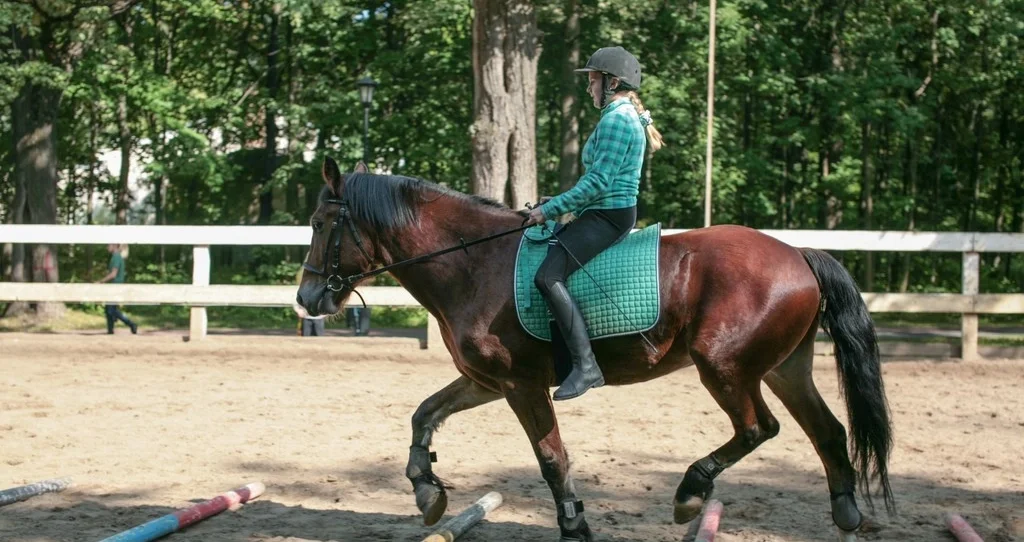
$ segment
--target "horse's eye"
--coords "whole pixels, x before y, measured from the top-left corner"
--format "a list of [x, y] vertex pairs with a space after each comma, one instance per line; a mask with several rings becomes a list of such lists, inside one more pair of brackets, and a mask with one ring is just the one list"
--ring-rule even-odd
[[315, 232], [319, 232], [322, 231], [324, 223], [321, 221], [314, 221], [312, 225], [313, 228]]

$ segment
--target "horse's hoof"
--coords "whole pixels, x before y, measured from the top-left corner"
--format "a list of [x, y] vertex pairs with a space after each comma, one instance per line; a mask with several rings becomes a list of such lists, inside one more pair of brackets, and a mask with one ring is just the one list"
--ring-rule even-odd
[[416, 487], [416, 502], [419, 509], [423, 515], [424, 525], [431, 526], [437, 523], [445, 513], [448, 504], [446, 492], [437, 486], [424, 484]]
[[857, 531], [863, 522], [863, 516], [859, 511], [856, 504], [855, 498], [852, 493], [843, 493], [832, 497], [831, 502], [832, 518], [834, 523], [842, 533], [842, 531], [851, 533]]
[[575, 518], [569, 519], [563, 517], [559, 517], [560, 537], [559, 542], [592, 542], [594, 538], [593, 534], [587, 523], [585, 518], [581, 514]]
[[700, 515], [705, 501], [701, 497], [690, 495], [682, 502], [675, 502], [674, 511], [674, 522], [677, 524], [684, 524], [689, 522]]

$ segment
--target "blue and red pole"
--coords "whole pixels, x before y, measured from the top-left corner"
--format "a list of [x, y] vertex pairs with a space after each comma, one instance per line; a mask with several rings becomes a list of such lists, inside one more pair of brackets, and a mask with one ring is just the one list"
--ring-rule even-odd
[[223, 511], [256, 498], [264, 492], [265, 488], [264, 484], [256, 482], [226, 493], [208, 501], [180, 510], [105, 539], [100, 542], [148, 542], [167, 535], [185, 527], [217, 514]]

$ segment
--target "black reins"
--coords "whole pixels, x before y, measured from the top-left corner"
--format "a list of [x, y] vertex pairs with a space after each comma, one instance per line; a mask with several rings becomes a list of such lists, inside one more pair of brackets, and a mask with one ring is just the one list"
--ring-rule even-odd
[[[325, 203], [340, 205], [339, 213], [332, 223], [327, 245], [325, 245], [323, 265], [319, 270], [304, 261], [302, 268], [308, 271], [327, 278], [327, 289], [335, 293], [347, 287], [359, 297], [365, 309], [365, 302], [354, 286], [357, 282], [388, 272], [399, 267], [420, 262], [459, 250], [465, 250], [469, 247], [522, 231], [532, 226], [524, 223], [519, 227], [467, 242], [462, 237], [457, 245], [397, 262], [362, 273], [345, 276], [339, 274], [341, 256], [340, 251], [343, 233], [346, 224], [357, 247], [368, 262], [373, 263], [364, 247], [362, 239], [351, 217], [347, 200], [334, 198], [324, 199]], [[327, 271], [328, 261], [331, 267], [330, 272]]]

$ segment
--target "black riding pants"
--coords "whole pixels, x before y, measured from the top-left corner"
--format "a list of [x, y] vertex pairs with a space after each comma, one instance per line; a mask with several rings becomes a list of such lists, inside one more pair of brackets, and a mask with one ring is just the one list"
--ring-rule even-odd
[[551, 286], [557, 282], [565, 282], [569, 276], [606, 249], [625, 237], [636, 224], [636, 206], [618, 209], [585, 211], [575, 220], [556, 232], [559, 243], [552, 239], [545, 259], [539, 268], [535, 278], [535, 284], [544, 296], [548, 299]]

